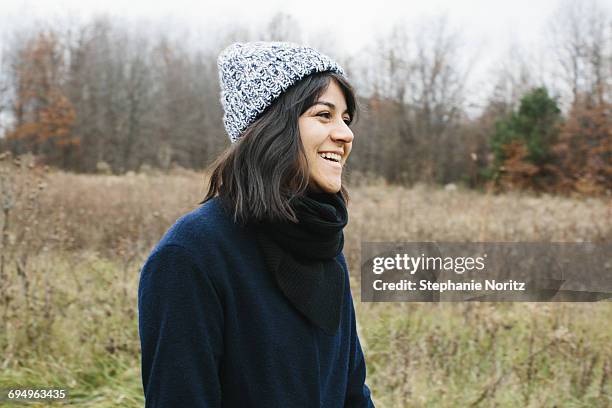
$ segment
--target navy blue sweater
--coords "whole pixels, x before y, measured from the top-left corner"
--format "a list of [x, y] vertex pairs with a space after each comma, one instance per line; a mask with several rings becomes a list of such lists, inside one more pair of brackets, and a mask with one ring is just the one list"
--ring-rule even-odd
[[180, 408], [227, 407], [306, 408], [373, 407], [369, 389], [365, 383], [366, 367], [356, 328], [355, 315], [345, 260], [341, 253], [337, 258], [345, 272], [345, 287], [340, 328], [334, 336], [327, 335], [298, 312], [284, 296], [264, 264], [263, 255], [257, 244], [254, 231], [234, 223], [215, 198], [176, 221], [153, 250], [142, 269], [138, 294], [139, 328], [142, 351], [142, 377], [147, 407], [175, 407]]

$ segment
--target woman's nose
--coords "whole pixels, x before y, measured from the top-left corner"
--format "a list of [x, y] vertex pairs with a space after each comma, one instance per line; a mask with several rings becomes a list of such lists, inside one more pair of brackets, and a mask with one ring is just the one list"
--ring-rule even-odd
[[354, 137], [352, 130], [348, 126], [345, 122], [341, 122], [343, 123], [337, 126], [332, 130], [330, 135], [333, 140], [337, 141], [341, 141], [347, 143], [351, 143]]

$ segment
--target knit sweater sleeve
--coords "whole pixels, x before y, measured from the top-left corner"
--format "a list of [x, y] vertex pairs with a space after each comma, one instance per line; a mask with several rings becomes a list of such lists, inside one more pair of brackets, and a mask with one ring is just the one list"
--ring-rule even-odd
[[357, 332], [356, 324], [355, 311], [352, 296], [349, 295], [350, 302], [351, 324], [350, 349], [349, 373], [345, 403], [344, 406], [347, 408], [374, 408], [369, 387], [365, 384], [366, 374], [366, 366], [364, 357]]
[[142, 354], [142, 375], [146, 407], [179, 407], [208, 408], [221, 406], [221, 388], [219, 378], [219, 369], [223, 346], [223, 312], [220, 299], [211, 280], [185, 248], [175, 245], [164, 245], [150, 255], [141, 271], [138, 295], [139, 326]]

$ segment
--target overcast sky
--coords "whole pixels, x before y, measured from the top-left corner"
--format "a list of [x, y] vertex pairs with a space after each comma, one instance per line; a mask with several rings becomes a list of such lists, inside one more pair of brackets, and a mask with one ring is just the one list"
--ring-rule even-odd
[[[160, 27], [170, 34], [180, 32], [194, 33], [191, 39], [215, 31], [213, 27], [236, 24], [250, 26], [270, 19], [275, 13], [284, 12], [294, 17], [307, 35], [316, 35], [321, 32], [330, 33], [335, 49], [347, 54], [356, 53], [373, 40], [376, 35], [398, 21], [415, 24], [436, 16], [446, 15], [450, 27], [460, 31], [467, 55], [477, 61], [471, 80], [470, 88], [474, 90], [483, 89], [478, 84], [479, 80], [490, 85], [483, 77], [493, 69], [497, 61], [509, 62], [508, 51], [511, 46], [528, 51], [530, 60], [547, 58], [540, 48], [546, 47], [547, 26], [559, 5], [566, 0], [322, 0], [262, 0], [251, 2], [243, 0], [173, 0], [167, 1], [139, 0], [0, 0], [0, 41], [16, 29], [37, 20], [48, 22], [83, 21], [95, 14], [104, 13], [124, 19], [148, 22], [149, 26]], [[601, 0], [598, 4], [612, 12], [612, 2]]]
[[321, 28], [332, 29], [339, 43], [349, 51], [357, 49], [370, 40], [372, 34], [400, 19], [412, 20], [419, 17], [446, 14], [452, 24], [460, 28], [470, 41], [483, 41], [486, 47], [494, 49], [503, 48], [511, 41], [526, 43], [538, 40], [542, 34], [542, 29], [561, 0], [349, 0], [311, 0], [307, 1], [283, 0], [262, 0], [251, 2], [243, 0], [174, 0], [168, 1], [138, 0], [0, 0], [0, 15], [3, 32], [13, 25], [36, 18], [49, 19], [69, 14], [78, 18], [86, 18], [95, 13], [103, 12], [130, 18], [141, 18], [169, 22], [173, 25], [187, 25], [197, 30], [210, 21], [227, 21], [246, 22], [267, 19], [276, 12], [283, 11], [292, 15], [298, 20], [305, 31], [315, 31]]

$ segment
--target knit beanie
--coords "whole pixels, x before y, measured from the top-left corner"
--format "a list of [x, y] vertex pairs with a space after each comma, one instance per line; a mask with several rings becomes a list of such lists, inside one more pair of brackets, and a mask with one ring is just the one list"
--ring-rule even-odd
[[252, 42], [250, 43], [234, 43], [223, 50], [220, 54], [217, 61], [221, 91], [220, 100], [224, 110], [223, 123], [232, 143], [236, 142], [242, 136], [242, 132], [278, 97], [291, 86], [303, 78], [315, 72], [332, 71], [345, 77], [344, 72], [340, 65], [327, 56], [310, 47], [288, 42]]

